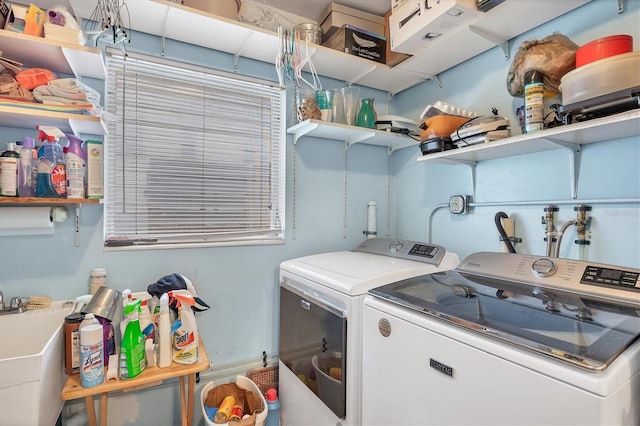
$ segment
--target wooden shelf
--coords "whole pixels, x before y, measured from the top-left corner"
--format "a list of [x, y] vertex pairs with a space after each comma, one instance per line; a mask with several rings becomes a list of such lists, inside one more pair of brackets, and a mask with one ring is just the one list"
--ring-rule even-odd
[[296, 143], [300, 137], [307, 136], [332, 140], [343, 141], [348, 147], [356, 143], [360, 143], [378, 146], [388, 147], [390, 152], [411, 146], [416, 146], [420, 143], [411, 137], [401, 134], [334, 123], [317, 120], [307, 120], [289, 128], [286, 133], [294, 135], [294, 143]]
[[27, 205], [57, 205], [80, 204], [98, 204], [102, 201], [99, 199], [78, 199], [56, 198], [21, 197], [0, 197], [0, 205], [14, 204]]

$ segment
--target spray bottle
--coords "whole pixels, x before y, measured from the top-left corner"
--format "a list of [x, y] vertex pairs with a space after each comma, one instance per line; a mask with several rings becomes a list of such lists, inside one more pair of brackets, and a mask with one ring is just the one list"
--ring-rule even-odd
[[62, 148], [58, 142], [60, 137], [66, 136], [58, 128], [50, 126], [36, 126], [40, 130], [39, 139], [43, 143], [38, 152], [38, 170], [36, 186], [36, 196], [41, 197], [50, 197], [65, 198], [67, 194], [66, 187], [66, 169], [64, 155]]
[[156, 335], [158, 343], [158, 367], [162, 368], [169, 367], [172, 362], [172, 333], [171, 320], [169, 310], [169, 295], [165, 293], [160, 297], [159, 308], [159, 312], [157, 332]]
[[180, 364], [192, 364], [198, 361], [199, 338], [195, 316], [191, 308], [195, 303], [193, 296], [186, 290], [175, 290], [168, 293], [169, 297], [177, 300], [178, 308], [178, 317], [172, 327], [173, 357], [173, 361]]
[[66, 169], [67, 179], [67, 198], [85, 198], [86, 190], [86, 163], [87, 159], [82, 140], [74, 135], [67, 133], [68, 144], [64, 149]]
[[18, 175], [18, 195], [21, 197], [31, 197], [35, 196], [35, 185], [37, 177], [37, 151], [35, 148], [35, 141], [32, 137], [24, 136], [23, 140], [23, 144], [19, 151], [20, 157]]
[[146, 366], [145, 347], [145, 340], [139, 325], [138, 316], [138, 312], [141, 302], [140, 300], [134, 300], [128, 304], [124, 309], [124, 314], [128, 317], [128, 322], [121, 342], [120, 375], [121, 378], [133, 378], [139, 375], [143, 371]]

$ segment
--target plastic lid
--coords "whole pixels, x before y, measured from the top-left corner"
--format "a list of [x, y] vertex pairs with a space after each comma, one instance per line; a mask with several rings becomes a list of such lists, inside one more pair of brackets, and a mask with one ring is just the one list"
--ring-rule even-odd
[[106, 276], [107, 274], [107, 272], [105, 268], [93, 268], [90, 273], [90, 276]]
[[16, 147], [16, 144], [13, 142], [10, 142], [6, 143], [6, 150], [9, 151], [15, 151]]
[[267, 390], [266, 395], [266, 400], [269, 402], [273, 402], [278, 400], [277, 392], [276, 389], [272, 388], [271, 388]]
[[23, 139], [23, 146], [27, 148], [34, 148], [35, 146], [35, 139], [31, 137], [27, 136], [24, 136]]

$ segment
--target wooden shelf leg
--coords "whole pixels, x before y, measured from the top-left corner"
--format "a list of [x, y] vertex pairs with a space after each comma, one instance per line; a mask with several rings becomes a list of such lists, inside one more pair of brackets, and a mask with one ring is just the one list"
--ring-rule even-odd
[[193, 423], [194, 396], [195, 377], [195, 373], [189, 374], [188, 383], [188, 404], [187, 421], [188, 425], [192, 425]]
[[91, 426], [97, 426], [95, 409], [94, 404], [93, 397], [91, 396], [85, 396], [85, 401], [87, 409], [89, 424]]
[[181, 422], [182, 426], [187, 426], [188, 424], [187, 405], [185, 385], [184, 376], [180, 376], [179, 381], [180, 390], [181, 412]]
[[100, 422], [101, 426], [107, 426], [107, 420], [108, 398], [108, 394], [105, 392], [101, 394], [101, 401], [100, 418]]

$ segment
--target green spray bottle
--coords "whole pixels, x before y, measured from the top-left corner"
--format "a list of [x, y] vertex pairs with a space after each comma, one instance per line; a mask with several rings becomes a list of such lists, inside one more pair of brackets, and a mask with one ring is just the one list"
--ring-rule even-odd
[[142, 301], [138, 299], [131, 302], [126, 305], [123, 312], [128, 320], [122, 340], [121, 344], [120, 367], [120, 378], [133, 378], [139, 375], [146, 367], [145, 338], [140, 328], [138, 313]]

